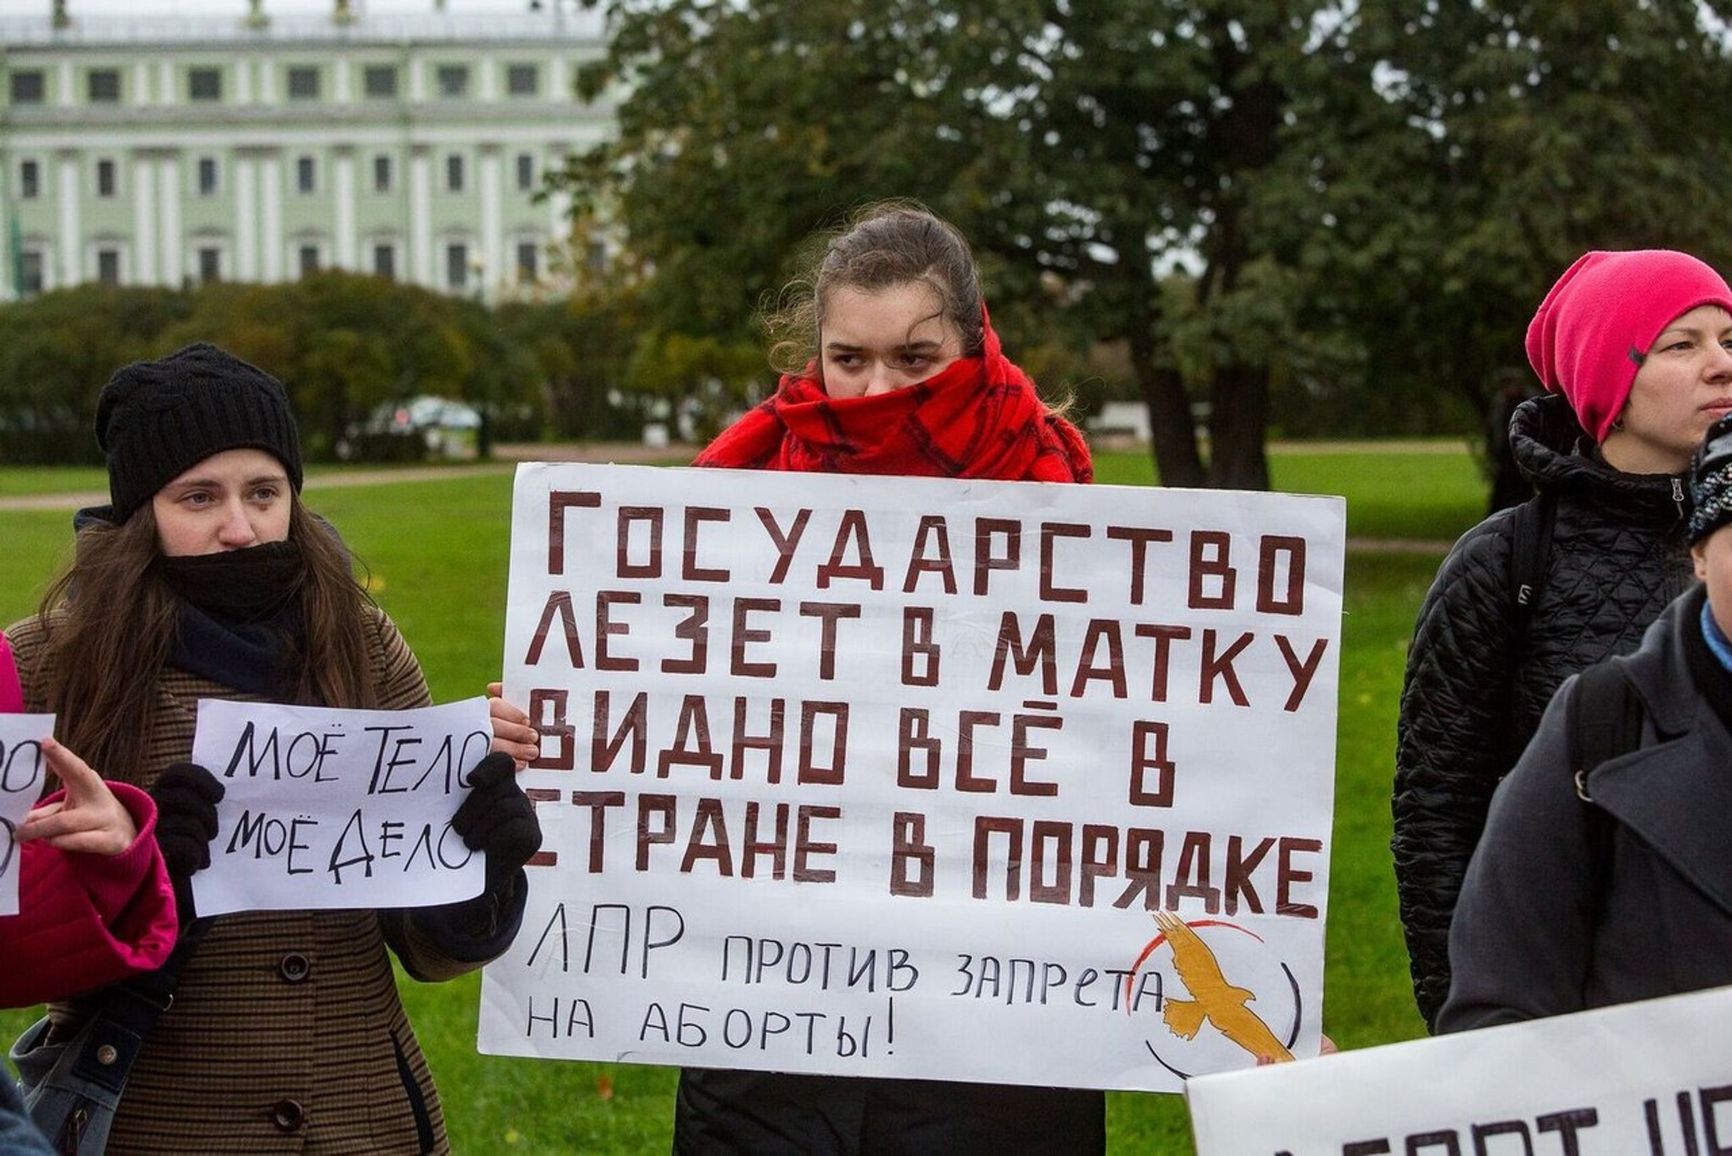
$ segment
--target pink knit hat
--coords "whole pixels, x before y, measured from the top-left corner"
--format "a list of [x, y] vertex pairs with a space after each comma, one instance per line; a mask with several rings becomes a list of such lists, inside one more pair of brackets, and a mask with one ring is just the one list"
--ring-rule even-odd
[[1716, 305], [1732, 314], [1732, 290], [1718, 273], [1697, 258], [1673, 250], [1589, 251], [1568, 268], [1549, 291], [1528, 327], [1525, 344], [1529, 361], [1545, 388], [1566, 395], [1584, 430], [1602, 443], [1628, 398], [1635, 375], [1656, 337], [1675, 319], [1701, 305]]

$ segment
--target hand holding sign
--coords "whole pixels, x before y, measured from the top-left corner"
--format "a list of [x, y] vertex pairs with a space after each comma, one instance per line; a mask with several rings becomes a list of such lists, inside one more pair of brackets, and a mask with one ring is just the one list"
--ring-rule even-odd
[[217, 805], [224, 796], [224, 788], [207, 769], [192, 763], [175, 763], [164, 770], [151, 790], [158, 809], [158, 841], [175, 890], [178, 911], [183, 925], [195, 918], [190, 883], [193, 874], [211, 865], [210, 844], [218, 828]]
[[502, 683], [493, 681], [486, 686], [491, 726], [494, 734], [492, 751], [510, 755], [519, 771], [540, 756], [540, 733], [531, 725], [529, 715], [519, 707], [503, 698]]
[[126, 850], [138, 836], [132, 817], [95, 770], [58, 742], [48, 737], [41, 746], [47, 766], [65, 787], [63, 799], [32, 809], [24, 823], [17, 828], [17, 839], [20, 844], [37, 838], [60, 850], [113, 856]]

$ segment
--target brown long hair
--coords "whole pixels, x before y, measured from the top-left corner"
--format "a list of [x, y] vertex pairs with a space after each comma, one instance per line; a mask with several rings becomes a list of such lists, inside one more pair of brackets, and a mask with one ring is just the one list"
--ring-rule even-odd
[[805, 273], [783, 289], [780, 306], [763, 318], [771, 342], [770, 362], [778, 372], [798, 374], [817, 355], [818, 335], [831, 291], [842, 286], [870, 293], [918, 280], [932, 289], [940, 305], [940, 315], [961, 334], [963, 356], [979, 356], [985, 341], [979, 275], [967, 241], [955, 227], [913, 200], [874, 202], [855, 213], [839, 232], [829, 236]]
[[[49, 588], [38, 612], [45, 640], [40, 665], [47, 709], [59, 714], [61, 741], [107, 777], [140, 784], [154, 719], [159, 677], [172, 653], [181, 602], [150, 566], [158, 554], [157, 527], [148, 501], [123, 524], [98, 522], [79, 531], [75, 560]], [[294, 701], [364, 709], [376, 705], [377, 694], [367, 646], [369, 597], [352, 576], [349, 557], [330, 528], [312, 517], [294, 494], [287, 539], [299, 547], [307, 570], [298, 597], [302, 628], [289, 642], [298, 672]]]

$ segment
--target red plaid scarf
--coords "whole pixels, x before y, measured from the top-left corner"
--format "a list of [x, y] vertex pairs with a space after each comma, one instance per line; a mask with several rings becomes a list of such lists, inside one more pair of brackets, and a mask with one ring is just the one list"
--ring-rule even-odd
[[1088, 449], [1080, 432], [1068, 421], [1047, 411], [1028, 375], [1005, 357], [988, 318], [985, 323], [983, 356], [959, 359], [928, 380], [874, 397], [831, 399], [825, 394], [813, 363], [801, 374], [782, 377], [777, 393], [723, 432], [697, 458], [694, 465], [791, 471], [1088, 483], [1094, 475]]

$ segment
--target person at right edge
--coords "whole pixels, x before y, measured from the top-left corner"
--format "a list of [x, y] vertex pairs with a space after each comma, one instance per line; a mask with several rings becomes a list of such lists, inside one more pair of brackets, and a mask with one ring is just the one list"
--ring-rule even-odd
[[1691, 583], [1684, 471], [1711, 423], [1732, 409], [1732, 290], [1718, 273], [1693, 256], [1669, 250], [1591, 251], [1572, 264], [1548, 293], [1526, 332], [1527, 357], [1548, 393], [1518, 407], [1511, 424], [1511, 447], [1525, 473], [1556, 510], [1534, 596], [1524, 620], [1517, 608], [1512, 572], [1519, 507], [1494, 514], [1462, 536], [1445, 560], [1420, 610], [1401, 697], [1393, 799], [1395, 871], [1416, 1001], [1433, 1031], [1450, 985], [1448, 933], [1468, 864], [1481, 837], [1493, 791], [1514, 766], [1554, 692], [1571, 673], [1636, 647], [1645, 629]]
[[[1715, 422], [1692, 470], [1693, 511], [1688, 534], [1696, 574], [1704, 583], [1671, 604], [1649, 628], [1636, 651], [1566, 684], [1552, 701], [1533, 740], [1494, 798], [1484, 837], [1468, 872], [1451, 932], [1452, 987], [1437, 1024], [1443, 1034], [1732, 985], [1732, 848], [1724, 834], [1732, 803], [1732, 593], [1732, 416]], [[1589, 683], [1610, 675], [1636, 705], [1639, 722]], [[1586, 728], [1624, 719], [1618, 742], [1594, 744]]]

